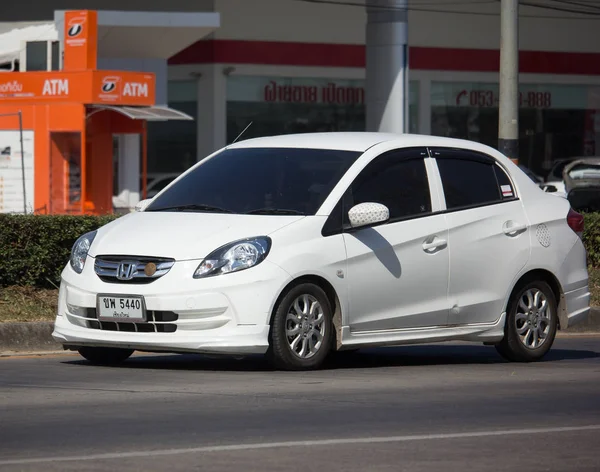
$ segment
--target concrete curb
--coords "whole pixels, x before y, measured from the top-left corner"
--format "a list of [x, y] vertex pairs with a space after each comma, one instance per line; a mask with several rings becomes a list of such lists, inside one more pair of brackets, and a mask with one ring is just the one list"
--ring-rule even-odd
[[[22, 353], [25, 352], [53, 352], [62, 351], [62, 346], [54, 341], [51, 335], [54, 324], [53, 322], [22, 322], [18, 323], [0, 323], [0, 352]], [[600, 333], [600, 307], [593, 307], [587, 320], [583, 323], [576, 325], [569, 329], [560, 331], [559, 335], [580, 334], [596, 334]]]
[[568, 329], [560, 332], [567, 334], [582, 333], [589, 333], [600, 332], [600, 307], [592, 307], [589, 315], [586, 321], [578, 324]]
[[34, 352], [49, 351], [57, 351], [62, 350], [62, 346], [54, 341], [51, 335], [54, 327], [54, 322], [17, 322], [13, 323], [0, 323], [0, 351]]

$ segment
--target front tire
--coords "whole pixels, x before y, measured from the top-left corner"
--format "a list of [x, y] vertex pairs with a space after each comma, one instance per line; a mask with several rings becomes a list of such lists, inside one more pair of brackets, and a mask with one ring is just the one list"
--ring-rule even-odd
[[301, 370], [316, 369], [320, 367], [331, 349], [333, 337], [332, 308], [328, 298], [324, 291], [319, 286], [309, 283], [303, 283], [290, 289], [276, 306], [271, 328], [270, 345], [268, 355], [271, 362], [278, 368], [286, 370]]
[[83, 347], [78, 350], [80, 355], [93, 364], [100, 365], [116, 365], [121, 363], [128, 359], [133, 354], [134, 350], [118, 348], [88, 347]]
[[529, 362], [541, 360], [550, 349], [554, 341], [558, 325], [557, 304], [556, 298], [550, 286], [545, 281], [534, 281], [526, 284], [516, 292], [509, 303], [504, 339], [495, 347], [502, 357], [510, 361], [517, 362]]

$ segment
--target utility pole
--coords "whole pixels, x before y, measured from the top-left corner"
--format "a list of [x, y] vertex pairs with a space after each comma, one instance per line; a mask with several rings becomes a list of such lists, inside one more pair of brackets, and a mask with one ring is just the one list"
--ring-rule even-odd
[[513, 160], [518, 160], [519, 145], [518, 141], [519, 133], [519, 92], [518, 88], [519, 80], [519, 43], [518, 20], [518, 0], [501, 0], [501, 29], [500, 62], [499, 105], [499, 131], [498, 150]]

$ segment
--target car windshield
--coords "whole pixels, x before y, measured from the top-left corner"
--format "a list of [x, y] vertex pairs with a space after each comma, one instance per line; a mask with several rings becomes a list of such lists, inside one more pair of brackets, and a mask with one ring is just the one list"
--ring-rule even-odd
[[289, 148], [241, 148], [225, 150], [195, 168], [154, 200], [145, 211], [189, 211], [246, 214], [301, 215], [314, 215], [332, 189], [361, 153], [350, 151]]
[[575, 180], [600, 179], [600, 164], [584, 163], [574, 165], [568, 172], [568, 177]]

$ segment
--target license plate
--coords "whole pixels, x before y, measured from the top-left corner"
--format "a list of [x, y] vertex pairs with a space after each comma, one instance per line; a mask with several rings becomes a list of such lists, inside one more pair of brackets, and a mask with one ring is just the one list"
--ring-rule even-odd
[[136, 322], [142, 322], [146, 321], [146, 310], [144, 300], [142, 296], [127, 296], [105, 295], [99, 295], [97, 303], [98, 320], [103, 321]]

